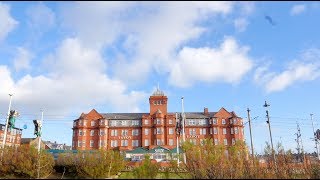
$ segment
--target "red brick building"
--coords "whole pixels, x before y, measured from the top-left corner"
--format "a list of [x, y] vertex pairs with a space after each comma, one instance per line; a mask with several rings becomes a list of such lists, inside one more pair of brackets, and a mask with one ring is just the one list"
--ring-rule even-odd
[[[73, 127], [72, 150], [109, 149], [131, 150], [139, 147], [144, 147], [149, 149], [160, 146], [170, 149], [176, 148], [177, 143], [176, 136], [176, 126], [177, 120], [180, 121], [181, 113], [168, 112], [167, 109], [168, 98], [158, 88], [149, 99], [150, 109], [150, 113], [99, 113], [94, 109], [86, 114], [82, 113], [78, 119], [74, 120]], [[185, 134], [186, 140], [190, 141], [196, 144], [202, 143], [206, 139], [211, 138], [215, 144], [220, 144], [231, 145], [240, 140], [244, 140], [243, 122], [242, 118], [237, 116], [234, 112], [229, 112], [222, 107], [218, 112], [209, 112], [208, 108], [204, 108], [204, 112], [185, 112]]]
[[[21, 144], [22, 129], [16, 128], [11, 128], [13, 129], [8, 128], [6, 139], [5, 145], [8, 146], [20, 146]], [[4, 124], [0, 124], [0, 146], [2, 146], [4, 136], [5, 126]]]

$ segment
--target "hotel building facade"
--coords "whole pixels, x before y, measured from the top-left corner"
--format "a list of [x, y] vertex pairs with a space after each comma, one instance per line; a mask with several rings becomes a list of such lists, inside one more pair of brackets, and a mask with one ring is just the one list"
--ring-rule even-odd
[[[121, 151], [127, 151], [135, 149], [139, 147], [150, 149], [160, 146], [169, 149], [177, 148], [177, 123], [181, 122], [182, 113], [168, 112], [167, 109], [168, 99], [163, 92], [158, 89], [149, 97], [150, 112], [146, 113], [100, 113], [93, 109], [88, 114], [82, 113], [78, 119], [74, 120], [73, 125], [72, 150], [79, 150], [108, 149], [118, 149]], [[227, 146], [233, 145], [238, 140], [244, 141], [244, 128], [242, 118], [237, 116], [234, 111], [230, 112], [223, 108], [216, 112], [209, 112], [208, 108], [204, 108], [203, 112], [185, 112], [185, 137], [186, 141], [190, 141], [195, 144], [200, 144], [206, 139], [211, 139], [216, 144], [223, 144]], [[178, 136], [180, 141], [183, 139], [182, 136]]]
[[[21, 143], [22, 129], [16, 128], [11, 128], [13, 129], [8, 128], [6, 139], [5, 145], [10, 147], [14, 146], [16, 147], [21, 145]], [[4, 124], [0, 124], [0, 145], [2, 146], [4, 136], [5, 126]]]

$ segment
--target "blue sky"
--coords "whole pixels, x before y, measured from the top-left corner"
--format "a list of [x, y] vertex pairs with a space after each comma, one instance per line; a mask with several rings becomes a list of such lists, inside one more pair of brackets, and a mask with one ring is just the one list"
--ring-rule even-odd
[[[9, 93], [13, 93], [12, 108], [18, 110], [21, 115], [17, 121], [17, 126], [22, 128], [25, 123], [29, 127], [23, 131], [23, 137], [34, 137], [32, 120], [41, 117], [40, 108], [44, 109], [43, 139], [71, 145], [72, 133], [72, 122], [83, 112], [87, 113], [94, 108], [99, 112], [149, 112], [148, 98], [156, 88], [158, 83], [169, 99], [168, 108], [170, 112], [181, 111], [181, 96], [185, 97], [185, 111], [202, 111], [205, 106], [211, 111], [218, 111], [222, 106], [230, 111], [234, 111], [246, 121], [247, 117], [247, 108], [251, 108], [251, 117], [258, 117], [252, 122], [255, 151], [260, 153], [265, 141], [269, 141], [269, 135], [265, 117], [264, 100], [269, 103], [270, 120], [274, 143], [281, 141], [287, 150], [296, 148], [295, 137], [297, 121], [300, 124], [304, 148], [309, 152], [314, 151], [310, 113], [313, 113], [315, 128], [319, 129], [319, 106], [320, 46], [320, 25], [317, 19], [320, 15], [320, 2], [314, 2], [0, 2], [0, 121], [4, 124], [9, 102]], [[246, 141], [250, 144], [249, 137], [248, 124], [245, 126]], [[272, 17], [273, 25], [267, 20], [266, 16]]]

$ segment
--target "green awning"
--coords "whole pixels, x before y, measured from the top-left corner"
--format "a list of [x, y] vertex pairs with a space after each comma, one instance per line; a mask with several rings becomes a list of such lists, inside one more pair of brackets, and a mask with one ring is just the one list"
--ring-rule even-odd
[[133, 150], [125, 152], [127, 153], [132, 154], [143, 154], [148, 153], [148, 150], [142, 147], [139, 147]]
[[166, 148], [159, 146], [157, 147], [156, 147], [152, 149], [151, 149], [147, 152], [152, 153], [170, 153], [170, 150]]

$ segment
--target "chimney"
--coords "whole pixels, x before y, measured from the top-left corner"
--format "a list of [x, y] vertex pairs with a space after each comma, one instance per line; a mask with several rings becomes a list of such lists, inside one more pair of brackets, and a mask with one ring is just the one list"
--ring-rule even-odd
[[209, 115], [208, 108], [204, 107], [204, 115]]

